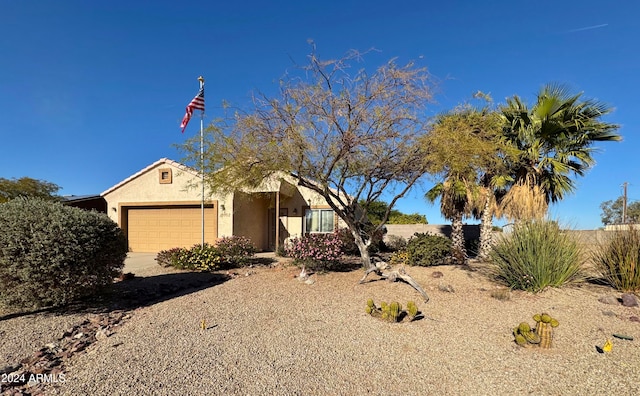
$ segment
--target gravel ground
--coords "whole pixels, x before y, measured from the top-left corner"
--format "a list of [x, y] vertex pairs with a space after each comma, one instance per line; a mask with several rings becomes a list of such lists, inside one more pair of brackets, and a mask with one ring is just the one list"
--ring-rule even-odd
[[[550, 290], [534, 295], [514, 291], [506, 302], [490, 296], [497, 287], [478, 271], [470, 271], [453, 266], [408, 269], [411, 275], [424, 286], [431, 298], [426, 304], [408, 284], [377, 281], [373, 275], [365, 285], [356, 284], [363, 272], [358, 271], [312, 275], [316, 283], [308, 284], [295, 279], [296, 268], [281, 266], [238, 271], [240, 276], [218, 285], [134, 310], [122, 328], [109, 337], [99, 341], [67, 362], [65, 383], [47, 387], [47, 394], [80, 395], [362, 395], [392, 395], [459, 394], [502, 395], [534, 393], [545, 395], [635, 395], [640, 393], [640, 324], [628, 319], [640, 315], [640, 308], [603, 304], [597, 300], [604, 295], [620, 296], [610, 288], [595, 286]], [[3, 344], [15, 342], [17, 334], [26, 339], [47, 339], [46, 334], [55, 334], [77, 318], [73, 316], [34, 316], [0, 321]], [[551, 350], [522, 348], [514, 344], [511, 329], [523, 320], [533, 324], [532, 314], [546, 311], [560, 321]], [[368, 297], [381, 302], [414, 300], [426, 317], [415, 322], [391, 324], [372, 318], [363, 311]], [[612, 353], [598, 353], [596, 349], [614, 332], [636, 337], [634, 341], [614, 340]], [[18, 354], [2, 352], [2, 359]], [[437, 270], [444, 275], [438, 279], [432, 276]], [[204, 318], [207, 329], [199, 327]]]

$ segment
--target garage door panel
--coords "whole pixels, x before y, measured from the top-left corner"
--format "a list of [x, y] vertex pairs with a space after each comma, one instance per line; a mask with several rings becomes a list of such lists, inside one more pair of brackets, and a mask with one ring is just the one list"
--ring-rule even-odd
[[[127, 233], [130, 252], [155, 252], [176, 247], [189, 247], [202, 242], [201, 207], [175, 207], [152, 207], [138, 208], [132, 207], [127, 209]], [[205, 241], [212, 244], [217, 238], [217, 204], [213, 207], [205, 208]]]

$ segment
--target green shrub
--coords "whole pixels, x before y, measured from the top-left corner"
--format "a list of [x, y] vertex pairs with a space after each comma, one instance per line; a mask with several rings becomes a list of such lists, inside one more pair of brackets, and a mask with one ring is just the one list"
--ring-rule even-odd
[[246, 264], [249, 259], [254, 256], [257, 250], [249, 238], [242, 236], [231, 236], [229, 237], [221, 237], [216, 243], [216, 247], [222, 259], [223, 266], [228, 268], [233, 267], [237, 267]]
[[393, 253], [392, 254], [389, 260], [390, 265], [408, 265], [410, 264], [409, 257], [409, 253], [405, 250], [401, 250]]
[[609, 240], [592, 253], [592, 259], [597, 269], [603, 277], [610, 285], [618, 290], [625, 291], [640, 291], [640, 232], [636, 228], [622, 231], [613, 231]]
[[425, 266], [442, 265], [448, 263], [451, 255], [451, 239], [440, 235], [432, 235], [428, 233], [415, 233], [407, 243], [406, 251], [408, 254], [408, 261], [410, 265]]
[[386, 246], [390, 251], [395, 252], [400, 251], [406, 249], [407, 244], [407, 240], [404, 237], [396, 235], [389, 235], [386, 242], [385, 243]]
[[64, 304], [74, 299], [91, 294], [99, 288], [110, 283], [121, 273], [126, 255], [126, 242], [122, 230], [104, 214], [63, 205], [59, 203], [37, 199], [16, 199], [0, 205], [0, 282], [0, 303], [11, 307], [30, 308]]
[[175, 247], [171, 249], [165, 250], [158, 252], [155, 259], [160, 266], [167, 267], [173, 267], [179, 269], [196, 269], [194, 268], [188, 268], [184, 265], [189, 265], [188, 256], [189, 254], [188, 249]]
[[[279, 244], [276, 252], [275, 252], [277, 257], [287, 257], [287, 254], [285, 244]], [[287, 241], [284, 242], [287, 243]]]
[[360, 256], [359, 250], [355, 242], [355, 240], [351, 232], [348, 228], [341, 228], [336, 231], [337, 238], [340, 240], [342, 253], [349, 256]]
[[165, 266], [170, 266], [179, 269], [206, 271], [213, 271], [221, 268], [223, 257], [217, 247], [211, 244], [205, 243], [203, 248], [201, 244], [197, 244], [189, 248], [174, 248], [159, 252], [156, 257], [158, 264]]
[[203, 244], [197, 244], [191, 247], [188, 251], [187, 260], [191, 268], [201, 271], [213, 271], [221, 268], [224, 259], [220, 251], [217, 246], [205, 243], [203, 248]]
[[[360, 256], [360, 252], [356, 244], [352, 232], [347, 228], [342, 228], [336, 231], [336, 235], [337, 235], [342, 247], [342, 254], [350, 256]], [[373, 240], [369, 246], [368, 250], [370, 254], [375, 254], [382, 250], [386, 250], [386, 247], [383, 241], [384, 230], [378, 230], [373, 236]]]
[[516, 225], [512, 233], [501, 236], [490, 253], [491, 259], [498, 279], [511, 288], [535, 292], [541, 291], [548, 286], [557, 287], [582, 279], [581, 263], [582, 251], [576, 240], [568, 233], [561, 230], [556, 222], [550, 221], [532, 221]]

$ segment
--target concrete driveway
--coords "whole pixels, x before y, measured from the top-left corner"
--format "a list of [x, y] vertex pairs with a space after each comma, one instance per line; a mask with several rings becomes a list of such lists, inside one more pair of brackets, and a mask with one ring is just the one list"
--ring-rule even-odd
[[138, 276], [148, 276], [166, 272], [155, 260], [157, 253], [128, 252], [125, 261], [125, 265], [123, 271], [124, 273], [131, 272]]

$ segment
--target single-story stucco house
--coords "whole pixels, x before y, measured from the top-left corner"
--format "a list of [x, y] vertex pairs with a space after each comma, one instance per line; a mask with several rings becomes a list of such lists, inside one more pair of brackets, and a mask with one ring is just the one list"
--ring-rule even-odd
[[[123, 229], [127, 238], [129, 250], [133, 252], [155, 252], [176, 247], [187, 247], [201, 243], [203, 233], [202, 220], [200, 172], [167, 158], [162, 158], [105, 191], [101, 195], [106, 202], [106, 212]], [[204, 198], [204, 242], [211, 243], [224, 236], [244, 236], [249, 238], [257, 248], [263, 251], [274, 251], [288, 237], [300, 236], [307, 233], [328, 233], [344, 226], [324, 198], [312, 190], [298, 185], [292, 175], [283, 174], [265, 181], [256, 189], [224, 195], [205, 190]]]

